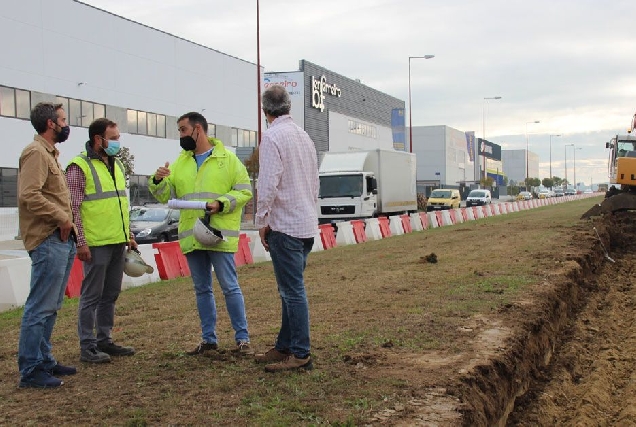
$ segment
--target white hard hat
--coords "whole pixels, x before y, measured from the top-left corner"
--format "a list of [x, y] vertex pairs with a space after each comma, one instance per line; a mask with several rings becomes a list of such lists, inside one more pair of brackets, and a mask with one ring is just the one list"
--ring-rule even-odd
[[214, 246], [218, 244], [223, 241], [226, 241], [220, 230], [214, 228], [209, 225], [210, 214], [206, 213], [204, 217], [198, 219], [195, 223], [193, 230], [194, 237], [197, 241], [203, 245], [208, 246]]
[[154, 269], [153, 267], [145, 263], [140, 254], [138, 250], [128, 250], [125, 255], [124, 272], [127, 275], [131, 277], [139, 277], [146, 273], [150, 274], [153, 273]]

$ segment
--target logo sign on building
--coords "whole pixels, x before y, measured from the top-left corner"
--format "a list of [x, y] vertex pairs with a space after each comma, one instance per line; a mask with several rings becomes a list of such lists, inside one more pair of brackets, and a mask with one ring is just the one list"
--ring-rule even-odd
[[395, 150], [405, 151], [405, 145], [406, 141], [405, 136], [405, 112], [404, 108], [396, 108], [392, 110], [391, 121], [393, 141], [393, 146]]
[[474, 148], [475, 140], [475, 135], [474, 131], [467, 131], [466, 133], [465, 131], [466, 139], [467, 149], [469, 156], [470, 161], [473, 162], [475, 161], [475, 152]]
[[304, 72], [289, 72], [287, 73], [264, 73], [264, 79], [263, 83], [264, 89], [266, 89], [273, 85], [279, 85], [284, 87], [287, 91], [289, 93], [292, 105], [290, 113], [295, 123], [300, 127], [304, 129]]
[[332, 96], [341, 97], [341, 90], [335, 83], [333, 84], [327, 83], [325, 75], [324, 75], [317, 79], [313, 75], [311, 78], [312, 102], [312, 107], [319, 109], [322, 113], [325, 107], [325, 103], [326, 93]]
[[479, 155], [488, 158], [495, 160], [501, 160], [501, 146], [486, 140], [480, 138], [478, 139], [479, 145]]

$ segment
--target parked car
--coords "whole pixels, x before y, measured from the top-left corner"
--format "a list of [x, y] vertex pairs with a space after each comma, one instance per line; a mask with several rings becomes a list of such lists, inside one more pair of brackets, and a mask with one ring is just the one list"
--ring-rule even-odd
[[517, 195], [516, 200], [530, 200], [533, 198], [532, 193], [531, 193], [527, 191], [522, 191]]
[[545, 199], [551, 197], [550, 191], [546, 189], [541, 189], [537, 194], [538, 198], [541, 199]]
[[448, 209], [459, 208], [461, 201], [461, 197], [459, 191], [455, 189], [437, 189], [432, 191], [428, 199], [426, 209], [428, 211]]
[[180, 214], [180, 210], [171, 209], [163, 205], [147, 205], [149, 206], [134, 207], [130, 212], [130, 227], [138, 244], [173, 241], [178, 239], [178, 225]]
[[554, 190], [554, 196], [557, 197], [563, 197], [565, 194], [564, 190], [560, 188], [558, 188]]
[[475, 206], [486, 205], [492, 203], [491, 194], [489, 190], [481, 189], [477, 189], [471, 191], [468, 196], [466, 202], [466, 207]]
[[564, 191], [565, 195], [575, 195], [577, 194], [576, 190], [569, 188], [568, 189], [564, 189], [566, 190]]
[[585, 189], [583, 192], [583, 194], [593, 194], [593, 190], [588, 188], [589, 189]]

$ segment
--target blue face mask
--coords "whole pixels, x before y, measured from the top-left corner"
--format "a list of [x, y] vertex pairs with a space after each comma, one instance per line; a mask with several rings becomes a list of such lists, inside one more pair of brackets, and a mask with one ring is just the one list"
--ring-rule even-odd
[[120, 141], [110, 140], [108, 142], [108, 147], [104, 148], [104, 152], [109, 156], [114, 156], [119, 153], [120, 149]]

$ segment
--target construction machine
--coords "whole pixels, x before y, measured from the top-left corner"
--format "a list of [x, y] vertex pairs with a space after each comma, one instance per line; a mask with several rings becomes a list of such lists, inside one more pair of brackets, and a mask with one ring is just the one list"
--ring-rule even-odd
[[606, 142], [606, 148], [609, 149], [608, 166], [608, 173], [611, 186], [607, 192], [605, 200], [600, 204], [595, 205], [581, 217], [586, 218], [611, 212], [630, 210], [636, 210], [636, 134], [633, 132], [636, 127], [636, 113], [626, 134], [614, 136], [609, 142]]

